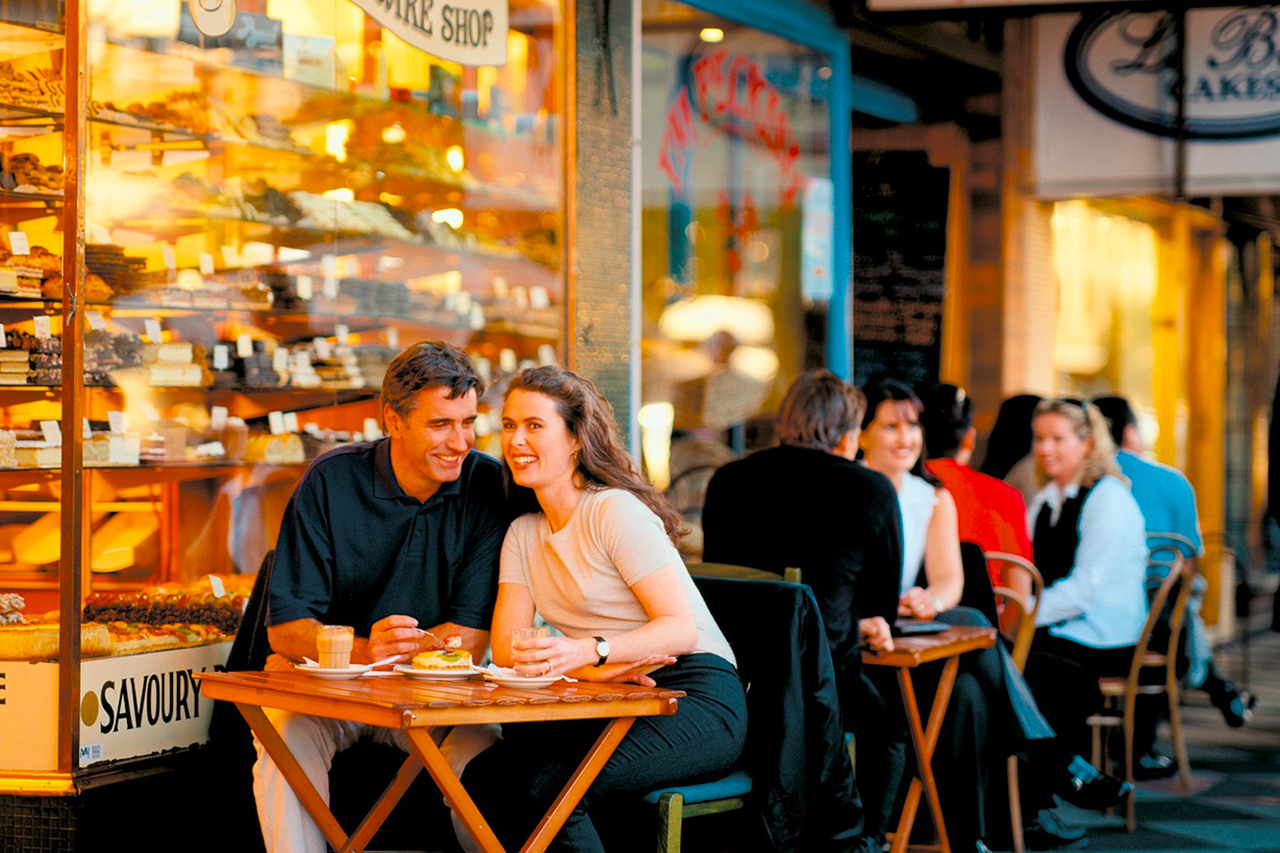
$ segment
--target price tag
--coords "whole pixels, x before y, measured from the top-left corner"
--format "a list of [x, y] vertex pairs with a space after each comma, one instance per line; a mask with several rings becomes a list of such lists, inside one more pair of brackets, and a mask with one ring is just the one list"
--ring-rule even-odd
[[30, 251], [30, 247], [28, 237], [25, 233], [17, 230], [12, 230], [8, 235], [11, 252], [15, 255], [28, 255]]
[[168, 270], [176, 270], [177, 266], [175, 252], [173, 246], [167, 243], [161, 245], [161, 252], [164, 265]]
[[107, 415], [110, 433], [120, 434], [124, 433], [126, 429], [125, 425], [126, 421], [124, 413], [119, 411], [109, 411]]
[[223, 406], [212, 406], [211, 411], [210, 429], [215, 432], [219, 432], [226, 428], [228, 416], [228, 409]]
[[153, 319], [145, 319], [145, 334], [152, 343], [162, 343], [162, 329], [159, 320]]
[[238, 254], [234, 247], [227, 245], [221, 245], [220, 250], [223, 257], [224, 265], [228, 267], [235, 267]]
[[363, 432], [366, 438], [370, 440], [382, 436], [376, 418], [368, 417], [363, 420]]
[[92, 433], [89, 421], [87, 417], [82, 417], [82, 435], [85, 439], [89, 439]]
[[268, 423], [271, 434], [275, 435], [279, 435], [285, 432], [283, 412], [276, 410], [268, 413]]
[[340, 323], [335, 325], [335, 337], [338, 345], [345, 346], [349, 344], [349, 328], [347, 324]]
[[529, 303], [531, 308], [536, 309], [547, 309], [550, 305], [550, 301], [548, 293], [545, 287], [538, 285], [532, 287], [529, 294]]
[[501, 301], [507, 299], [509, 293], [508, 288], [508, 284], [505, 278], [501, 276], [494, 276], [491, 281], [492, 286], [495, 298]]
[[511, 290], [512, 297], [517, 308], [525, 308], [529, 307], [529, 297], [527, 289], [519, 285], [515, 285]]
[[469, 315], [471, 308], [472, 302], [470, 293], [463, 291], [457, 294], [455, 309], [459, 315]]
[[320, 437], [321, 433], [319, 426], [316, 422], [307, 422], [303, 427], [303, 431], [313, 436]]
[[245, 358], [252, 356], [253, 352], [253, 345], [251, 336], [247, 333], [242, 333], [237, 335], [236, 344], [236, 351], [238, 357]]
[[313, 345], [316, 351], [317, 358], [323, 361], [327, 361], [331, 359], [332, 355], [332, 349], [331, 345], [327, 339], [322, 337], [317, 337], [313, 339]]
[[283, 420], [284, 429], [288, 432], [299, 432], [299, 426], [297, 413], [293, 411], [284, 413]]
[[394, 327], [389, 327], [386, 331], [386, 339], [388, 346], [395, 348], [399, 348], [399, 338], [398, 329]]
[[202, 275], [211, 276], [215, 274], [215, 261], [212, 253], [206, 252], [201, 252], [198, 257], [199, 259], [199, 269]]
[[2, 285], [4, 291], [10, 293], [15, 292], [18, 288], [18, 284], [17, 273], [11, 269], [0, 269], [0, 285]]
[[211, 591], [217, 599], [226, 596], [225, 588], [222, 579], [215, 575], [211, 574], [209, 575]]
[[2, 324], [0, 324], [0, 348], [7, 348], [7, 335]]
[[105, 330], [105, 321], [101, 313], [97, 311], [91, 310], [86, 312], [86, 317], [91, 329], [100, 331]]
[[518, 366], [517, 356], [513, 349], [505, 348], [500, 351], [499, 358], [499, 366], [502, 371], [506, 373], [514, 373]]
[[44, 315], [38, 315], [33, 318], [34, 334], [37, 338], [48, 339], [52, 337], [50, 316]]
[[313, 297], [313, 281], [311, 277], [306, 275], [298, 275], [296, 281], [296, 290], [298, 297], [304, 300], [311, 300]]
[[230, 347], [223, 345], [215, 345], [213, 353], [213, 369], [222, 371], [230, 369]]
[[326, 297], [332, 298], [336, 298], [338, 294], [338, 287], [336, 271], [336, 257], [333, 255], [322, 255], [322, 267], [324, 279], [323, 286], [323, 292]]
[[62, 436], [59, 422], [55, 420], [42, 420], [40, 423], [40, 428], [46, 441], [53, 445], [61, 445], [62, 441]]
[[288, 368], [289, 352], [285, 347], [281, 346], [276, 348], [273, 354], [273, 369], [278, 372], [285, 372]]

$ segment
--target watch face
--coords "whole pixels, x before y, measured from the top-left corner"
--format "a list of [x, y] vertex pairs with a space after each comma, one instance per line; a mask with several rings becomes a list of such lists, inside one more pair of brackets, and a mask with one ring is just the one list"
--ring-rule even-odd
[[607, 640], [597, 641], [596, 648], [597, 655], [602, 658], [606, 658], [610, 653], [610, 646]]

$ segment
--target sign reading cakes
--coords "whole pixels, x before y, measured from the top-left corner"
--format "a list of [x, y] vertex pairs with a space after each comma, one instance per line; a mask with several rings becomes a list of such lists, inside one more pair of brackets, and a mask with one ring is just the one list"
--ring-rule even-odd
[[506, 0], [351, 0], [380, 24], [411, 45], [436, 57], [469, 66], [502, 66], [507, 60], [508, 9]]

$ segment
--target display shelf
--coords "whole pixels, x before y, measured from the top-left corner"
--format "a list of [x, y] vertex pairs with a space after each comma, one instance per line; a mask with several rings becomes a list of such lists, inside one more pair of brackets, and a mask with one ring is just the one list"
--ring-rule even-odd
[[45, 53], [63, 48], [65, 41], [63, 32], [6, 21], [0, 21], [0, 55], [10, 60], [38, 53]]
[[60, 193], [21, 192], [0, 189], [0, 200], [28, 203], [42, 203], [48, 205], [62, 205], [66, 197]]
[[[53, 132], [53, 128], [60, 127], [61, 123], [65, 118], [63, 111], [48, 107], [33, 107], [7, 103], [0, 101], [0, 122], [25, 121], [33, 121], [37, 119], [42, 119], [48, 122], [49, 132]], [[42, 127], [47, 125], [32, 125]]]

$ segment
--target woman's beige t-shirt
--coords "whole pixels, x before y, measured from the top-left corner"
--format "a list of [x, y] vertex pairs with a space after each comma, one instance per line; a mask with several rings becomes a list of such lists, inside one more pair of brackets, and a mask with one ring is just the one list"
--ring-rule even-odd
[[542, 512], [518, 517], [508, 530], [503, 546], [499, 582], [527, 585], [538, 612], [567, 637], [609, 636], [642, 627], [650, 620], [631, 587], [655, 571], [675, 565], [689, 600], [698, 632], [696, 652], [713, 653], [737, 665], [730, 646], [720, 630], [665, 531], [660, 519], [633, 494], [619, 488], [586, 491], [563, 529], [554, 533]]

